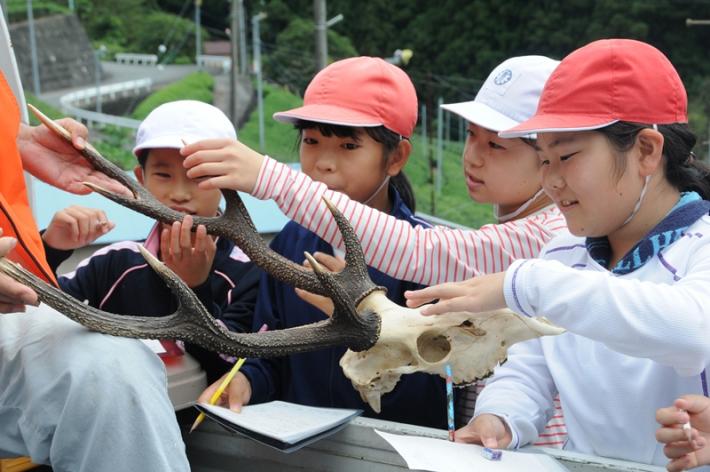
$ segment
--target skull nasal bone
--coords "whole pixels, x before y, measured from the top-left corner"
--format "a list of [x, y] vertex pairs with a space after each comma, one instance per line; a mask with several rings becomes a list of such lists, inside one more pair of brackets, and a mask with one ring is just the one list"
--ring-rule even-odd
[[447, 357], [451, 350], [451, 345], [447, 337], [439, 332], [431, 331], [421, 333], [417, 340], [417, 347], [419, 355], [423, 360], [429, 363], [435, 363], [440, 362]]

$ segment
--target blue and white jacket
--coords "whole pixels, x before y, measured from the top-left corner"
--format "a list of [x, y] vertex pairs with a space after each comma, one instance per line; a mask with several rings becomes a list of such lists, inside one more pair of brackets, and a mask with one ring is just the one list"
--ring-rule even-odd
[[661, 445], [655, 439], [655, 409], [671, 405], [678, 396], [689, 393], [709, 395], [706, 372], [710, 359], [710, 202], [685, 195], [672, 211], [610, 271], [606, 268], [602, 238], [580, 238], [569, 235], [555, 238], [543, 249], [541, 259], [515, 261], [505, 273], [505, 298], [509, 308], [523, 315], [547, 317], [551, 322], [568, 330], [565, 334], [518, 343], [510, 348], [507, 362], [498, 367], [477, 400], [476, 414], [491, 413], [502, 417], [512, 429], [514, 447], [525, 445], [535, 439], [553, 412], [552, 400], [559, 392], [568, 432], [567, 450], [657, 465], [668, 464]]
[[[404, 375], [394, 390], [382, 396], [381, 413], [377, 414], [364, 403], [348, 378], [343, 374], [339, 361], [346, 350], [343, 346], [275, 359], [249, 359], [241, 369], [250, 381], [252, 390], [251, 403], [259, 403], [278, 399], [306, 405], [363, 409], [365, 416], [438, 428], [446, 428], [447, 420], [445, 382], [441, 377], [425, 374]], [[265, 324], [272, 330], [294, 327], [327, 319], [323, 313], [298, 297], [292, 288], [264, 274], [261, 281], [253, 326], [255, 331]], [[300, 264], [304, 261], [304, 251], [333, 254], [332, 247], [316, 235], [294, 222], [289, 222], [271, 243], [271, 248], [291, 260]], [[387, 287], [387, 297], [399, 304], [404, 305], [403, 291], [418, 289], [420, 285], [395, 279], [369, 267], [369, 274], [375, 284]], [[389, 193], [393, 196], [392, 215], [415, 225], [427, 225], [415, 217], [391, 188]]]

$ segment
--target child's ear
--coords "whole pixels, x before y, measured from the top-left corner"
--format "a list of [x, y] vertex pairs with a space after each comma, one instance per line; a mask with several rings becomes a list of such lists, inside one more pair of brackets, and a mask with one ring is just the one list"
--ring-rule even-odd
[[406, 164], [412, 151], [412, 146], [410, 140], [403, 139], [399, 143], [396, 149], [390, 153], [387, 163], [387, 175], [394, 176], [400, 173], [402, 169]]
[[637, 146], [639, 154], [639, 169], [643, 177], [653, 174], [662, 165], [663, 157], [663, 151], [664, 137], [659, 131], [649, 128], [647, 128], [640, 131], [637, 137]]
[[144, 184], [144, 177], [143, 170], [142, 166], [138, 165], [137, 164], [134, 168], [134, 174], [139, 183], [142, 185]]

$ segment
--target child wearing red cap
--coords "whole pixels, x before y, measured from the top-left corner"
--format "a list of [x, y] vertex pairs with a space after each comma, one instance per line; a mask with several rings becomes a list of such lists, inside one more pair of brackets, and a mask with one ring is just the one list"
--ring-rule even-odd
[[477, 400], [476, 415], [465, 439], [492, 447], [518, 447], [533, 441], [545, 423], [555, 395], [560, 393], [569, 437], [564, 449], [650, 464], [666, 464], [663, 451], [654, 438], [654, 412], [685, 393], [708, 395], [706, 369], [710, 361], [707, 327], [710, 322], [710, 201], [710, 170], [696, 161], [691, 150], [696, 141], [687, 124], [687, 102], [684, 86], [669, 60], [653, 46], [633, 40], [615, 39], [592, 42], [567, 56], [547, 81], [535, 117], [500, 134], [509, 137], [536, 133], [545, 191], [562, 210], [572, 235], [555, 238], [543, 249], [540, 259], [517, 260], [504, 272], [406, 294], [411, 306], [440, 299], [422, 310], [429, 315], [461, 310], [482, 311], [507, 307], [525, 316], [542, 316], [568, 330], [566, 334], [523, 342], [510, 347], [507, 362], [498, 367]]
[[[300, 132], [300, 160], [303, 174], [399, 220], [408, 227], [425, 224], [413, 216], [414, 201], [412, 193], [401, 171], [411, 152], [410, 138], [417, 120], [417, 99], [413, 84], [404, 71], [378, 58], [356, 57], [333, 63], [316, 75], [307, 88], [303, 107], [275, 114], [277, 119], [293, 123]], [[371, 409], [362, 399], [340, 367], [339, 362], [346, 349], [339, 347], [274, 359], [249, 359], [231, 383], [228, 396], [230, 407], [238, 409], [242, 404], [278, 400], [317, 406], [363, 409], [366, 416], [444, 429], [447, 423], [445, 382], [441, 378], [424, 374], [411, 375], [401, 381], [393, 391], [383, 398], [379, 408]], [[254, 329], [266, 324], [271, 329], [290, 328], [327, 319], [325, 314], [299, 297], [291, 287], [265, 274], [261, 278], [253, 324]], [[299, 263], [303, 261], [303, 252], [333, 254], [333, 248], [316, 234], [295, 222], [289, 222], [270, 244], [271, 248], [285, 257]], [[404, 303], [404, 291], [422, 286], [394, 278], [374, 269], [368, 269], [374, 284], [386, 287], [388, 297], [400, 304]], [[233, 141], [218, 140], [195, 145], [208, 147], [213, 144], [221, 152], [221, 146], [238, 145]], [[208, 400], [219, 383], [215, 383], [202, 394], [201, 400]], [[189, 159], [212, 154], [215, 150], [200, 150]]]
[[[483, 226], [480, 230], [465, 231], [443, 227], [415, 226], [348, 197], [349, 192], [332, 185], [327, 186], [272, 159], [257, 154], [237, 142], [225, 153], [188, 157], [185, 162], [196, 175], [223, 176], [207, 179], [203, 185], [217, 185], [251, 192], [260, 198], [273, 198], [286, 214], [330, 243], [339, 246], [342, 242], [329, 212], [320, 202], [325, 195], [351, 220], [362, 243], [368, 264], [393, 277], [421, 284], [461, 280], [480, 274], [499, 271], [519, 257], [534, 257], [546, 242], [566, 228], [562, 215], [541, 190], [538, 175], [540, 166], [535, 149], [526, 140], [499, 138], [497, 132], [517, 124], [533, 115], [544, 83], [559, 62], [542, 56], [520, 56], [505, 60], [492, 71], [473, 101], [444, 105], [446, 109], [468, 120], [468, 137], [463, 157], [464, 173], [471, 198], [478, 202], [494, 204], [499, 224]], [[341, 106], [356, 107], [361, 88], [346, 76], [342, 79], [317, 76], [313, 83], [320, 83], [318, 94], [309, 88], [305, 97], [306, 108], [275, 114], [276, 119], [292, 122], [299, 118], [306, 118], [304, 109], [331, 112]], [[537, 444], [561, 448], [566, 436], [562, 415], [558, 407], [550, 423]], [[456, 420], [463, 425], [472, 416], [476, 390], [474, 386], [464, 394]], [[388, 107], [396, 111], [402, 104], [384, 100], [368, 107], [381, 115], [365, 117], [361, 122], [375, 125], [383, 122], [382, 110]], [[315, 253], [318, 261], [335, 271], [339, 262], [324, 253]], [[182, 150], [186, 155], [202, 149], [218, 149], [220, 142], [209, 146], [201, 143]], [[344, 122], [346, 114], [331, 113], [332, 123]], [[314, 302], [318, 297], [311, 295], [306, 298]]]

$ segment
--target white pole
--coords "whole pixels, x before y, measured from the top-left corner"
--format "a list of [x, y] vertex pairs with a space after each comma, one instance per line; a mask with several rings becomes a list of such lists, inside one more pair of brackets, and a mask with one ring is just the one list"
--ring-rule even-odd
[[254, 66], [257, 84], [257, 103], [259, 126], [259, 151], [264, 152], [265, 148], [263, 98], [262, 69], [261, 64], [261, 54], [260, 31], [259, 23], [262, 19], [266, 18], [266, 14], [262, 12], [252, 17], [252, 38], [253, 46]]
[[442, 187], [443, 171], [442, 167], [443, 155], [443, 107], [442, 109], [443, 102], [443, 98], [439, 97], [437, 104], [437, 136], [436, 159], [437, 164], [436, 175], [436, 191], [437, 195], [441, 194]]
[[239, 68], [241, 76], [247, 75], [247, 43], [246, 32], [245, 15], [243, 3], [243, 0], [238, 0], [237, 5], [238, 26], [239, 34]]
[[35, 36], [32, 0], [27, 0], [27, 10], [31, 56], [33, 86], [34, 95], [39, 95], [41, 92], [39, 72], [38, 63], [36, 41]]
[[196, 50], [195, 57], [195, 63], [199, 64], [198, 57], [202, 54], [201, 35], [201, 6], [202, 0], [195, 0], [195, 46]]

